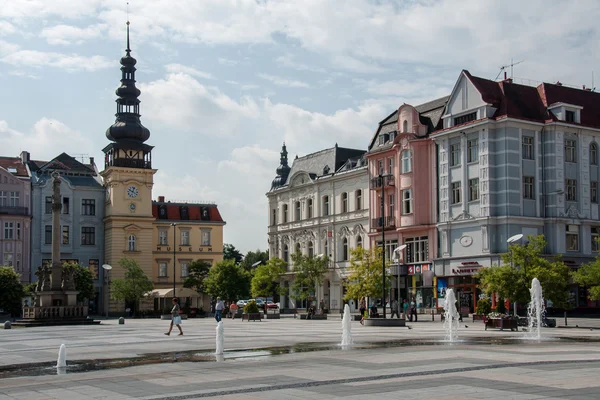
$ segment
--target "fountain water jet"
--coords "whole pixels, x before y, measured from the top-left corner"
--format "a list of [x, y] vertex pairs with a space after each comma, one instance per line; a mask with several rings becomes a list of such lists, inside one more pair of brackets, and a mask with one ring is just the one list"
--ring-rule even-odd
[[537, 278], [533, 278], [530, 290], [531, 300], [528, 306], [528, 336], [534, 339], [541, 340], [541, 330], [542, 320], [545, 314], [545, 308], [541, 284]]
[[344, 308], [344, 312], [342, 322], [342, 338], [341, 347], [347, 347], [352, 345], [353, 341], [351, 329], [351, 316], [350, 309], [347, 303]]
[[445, 296], [444, 311], [444, 318], [445, 316], [444, 327], [446, 333], [445, 340], [451, 342], [456, 342], [458, 338], [459, 316], [458, 312], [456, 308], [456, 300], [455, 295], [453, 289], [448, 289]]
[[216, 328], [216, 350], [215, 354], [220, 355], [224, 354], [224, 331], [223, 322], [219, 321]]
[[65, 344], [61, 344], [58, 355], [57, 363], [56, 368], [65, 368], [67, 367], [66, 360], [66, 346]]

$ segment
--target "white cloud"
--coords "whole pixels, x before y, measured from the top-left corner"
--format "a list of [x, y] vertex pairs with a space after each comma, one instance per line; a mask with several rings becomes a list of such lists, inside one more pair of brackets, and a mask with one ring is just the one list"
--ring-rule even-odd
[[98, 24], [89, 26], [85, 28], [81, 28], [74, 26], [61, 24], [46, 28], [45, 27], [39, 35], [52, 45], [60, 45], [81, 44], [91, 39], [100, 38], [104, 33], [108, 27], [106, 24]]
[[16, 66], [24, 66], [40, 68], [43, 67], [53, 67], [67, 70], [71, 72], [83, 70], [88, 71], [94, 71], [105, 68], [114, 67], [116, 63], [102, 56], [94, 56], [88, 57], [75, 54], [68, 54], [53, 52], [45, 52], [33, 50], [18, 50], [3, 57], [0, 61]]
[[0, 20], [0, 36], [8, 35], [16, 33], [16, 29], [13, 24], [9, 23], [8, 21], [4, 21]]
[[238, 61], [220, 57], [218, 59], [219, 64], [229, 66], [234, 66], [238, 64]]
[[39, 76], [27, 73], [27, 72], [20, 70], [16, 70], [14, 71], [10, 71], [9, 74], [10, 75], [14, 76], [27, 78], [34, 79], [40, 79]]
[[260, 88], [260, 86], [255, 84], [245, 84], [241, 86], [241, 90], [246, 91], [254, 90]]
[[297, 80], [293, 80], [273, 75], [271, 75], [262, 73], [257, 76], [263, 79], [269, 81], [278, 86], [290, 87], [299, 88], [307, 88], [310, 86], [305, 82]]
[[291, 54], [285, 54], [287, 55], [280, 56], [276, 58], [276, 61], [279, 65], [298, 70], [303, 71], [309, 71], [323, 73], [327, 71], [324, 68], [317, 66], [310, 65], [299, 62], [295, 60], [295, 56]]
[[206, 79], [214, 79], [214, 77], [209, 73], [198, 70], [192, 67], [186, 66], [179, 64], [169, 64], [165, 66], [165, 67], [168, 72], [173, 73], [181, 73], [201, 78]]
[[4, 55], [16, 52], [19, 48], [19, 46], [15, 44], [11, 43], [5, 41], [0, 39], [0, 57], [4, 56]]

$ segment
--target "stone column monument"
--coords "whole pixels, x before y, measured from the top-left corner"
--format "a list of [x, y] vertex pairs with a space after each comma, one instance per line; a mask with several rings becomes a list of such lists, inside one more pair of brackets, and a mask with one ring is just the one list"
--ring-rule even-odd
[[61, 237], [60, 218], [62, 207], [60, 188], [61, 180], [59, 173], [55, 171], [52, 174], [52, 185], [53, 189], [52, 202], [52, 255], [51, 278], [51, 291], [60, 291], [62, 286], [62, 265], [60, 261], [60, 251]]

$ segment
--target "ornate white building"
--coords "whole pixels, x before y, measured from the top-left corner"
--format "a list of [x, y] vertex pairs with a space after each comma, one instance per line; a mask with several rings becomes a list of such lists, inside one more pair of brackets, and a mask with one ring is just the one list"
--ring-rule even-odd
[[306, 308], [306, 301], [294, 300], [291, 288], [294, 278], [293, 268], [290, 255], [298, 251], [309, 256], [327, 255], [330, 261], [329, 271], [324, 278], [323, 283], [316, 291], [315, 298], [319, 301], [323, 299], [326, 308], [333, 312], [339, 312], [343, 307], [344, 286], [343, 281], [348, 275], [347, 268], [349, 264], [350, 250], [358, 246], [369, 247], [368, 231], [369, 223], [369, 185], [365, 150], [342, 148], [337, 146], [295, 159], [291, 168], [288, 164], [286, 147], [284, 143], [281, 153], [281, 164], [277, 170], [277, 175], [268, 194], [269, 218], [268, 239], [270, 257], [279, 257], [289, 262], [287, 272], [283, 275], [282, 286], [289, 288], [288, 295], [281, 298], [281, 307], [285, 309]]

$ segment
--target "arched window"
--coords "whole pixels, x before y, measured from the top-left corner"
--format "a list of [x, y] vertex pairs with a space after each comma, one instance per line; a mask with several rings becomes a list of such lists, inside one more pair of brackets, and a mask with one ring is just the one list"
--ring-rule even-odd
[[128, 250], [134, 252], [132, 251], [136, 251], [136, 237], [133, 235], [129, 235], [128, 240]]
[[297, 221], [301, 220], [301, 204], [298, 200], [295, 204], [295, 220]]
[[403, 132], [408, 132], [408, 122], [409, 121], [405, 120], [403, 122]]
[[308, 255], [311, 259], [314, 255], [314, 246], [312, 241], [311, 240], [308, 244]]
[[359, 235], [356, 240], [356, 246], [357, 248], [362, 247], [362, 237]]
[[342, 213], [344, 213], [348, 212], [348, 196], [346, 192], [345, 192], [341, 194], [341, 205]]
[[592, 143], [590, 146], [590, 165], [598, 165], [598, 148], [596, 143]]
[[295, 249], [295, 253], [297, 254], [301, 253], [301, 247], [300, 243], [296, 243]]
[[347, 261], [348, 259], [348, 242], [347, 238], [345, 238], [343, 239], [342, 248], [342, 261]]
[[313, 218], [313, 201], [312, 199], [308, 199], [307, 202], [307, 218]]
[[401, 155], [402, 173], [408, 173], [412, 171], [412, 152], [409, 150], [404, 150]]
[[289, 262], [289, 249], [287, 244], [286, 243], [283, 247], [283, 259], [285, 262]]
[[327, 196], [323, 196], [323, 207], [322, 216], [329, 216], [329, 196], [325, 195]]
[[356, 210], [362, 210], [363, 206], [362, 205], [362, 191], [361, 189], [357, 189], [355, 193], [355, 198]]

